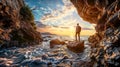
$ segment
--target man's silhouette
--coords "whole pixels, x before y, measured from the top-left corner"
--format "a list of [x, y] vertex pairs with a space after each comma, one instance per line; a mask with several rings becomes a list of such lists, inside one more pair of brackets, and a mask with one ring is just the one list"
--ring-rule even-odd
[[[77, 42], [78, 41], [80, 41], [80, 37], [81, 27], [80, 28], [79, 23], [77, 23], [76, 30], [75, 38]], [[78, 40], [77, 39], [78, 37]]]

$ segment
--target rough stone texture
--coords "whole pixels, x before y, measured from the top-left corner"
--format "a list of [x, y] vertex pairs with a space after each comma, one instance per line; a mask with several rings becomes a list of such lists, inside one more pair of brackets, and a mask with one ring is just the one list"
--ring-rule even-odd
[[50, 41], [50, 48], [52, 48], [56, 45], [64, 45], [66, 43], [63, 41], [58, 40], [60, 39], [54, 39]]
[[20, 12], [21, 8], [25, 6], [24, 1], [22, 0], [0, 0], [0, 47], [6, 47], [15, 46], [30, 45], [39, 44], [39, 43], [42, 39], [40, 35], [40, 33], [38, 33], [37, 30], [36, 32], [34, 28], [30, 23], [30, 21], [25, 21], [24, 18], [23, 20], [21, 15]]
[[93, 23], [97, 24], [96, 28], [96, 32], [97, 31], [95, 35], [91, 36], [90, 35], [89, 41], [92, 45], [92, 49], [91, 58], [93, 63], [94, 61], [94, 66], [99, 67], [119, 67], [120, 65], [120, 44], [119, 46], [120, 42], [120, 0], [71, 0], [71, 1], [77, 9], [80, 16], [85, 20], [91, 22], [89, 23]]
[[84, 41], [78, 42], [74, 41], [70, 41], [67, 45], [67, 48], [72, 51], [76, 53], [80, 53], [83, 52], [85, 47], [84, 46]]

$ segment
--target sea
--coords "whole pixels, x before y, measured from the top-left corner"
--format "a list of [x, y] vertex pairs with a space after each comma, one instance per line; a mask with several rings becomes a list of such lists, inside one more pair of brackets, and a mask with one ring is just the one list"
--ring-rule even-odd
[[[43, 34], [40, 36], [42, 36], [44, 40], [39, 44], [32, 46], [30, 46], [22, 48], [14, 47], [6, 49], [4, 49], [0, 50], [0, 61], [3, 60], [4, 64], [9, 65], [7, 66], [12, 66], [16, 65], [17, 67], [17, 65], [23, 67], [27, 66], [28, 67], [50, 67], [48, 66], [55, 67], [80, 67], [81, 62], [86, 62], [90, 61], [90, 53], [91, 49], [89, 45], [88, 46], [89, 41], [88, 43], [88, 37], [90, 36], [81, 36], [80, 38], [85, 41], [85, 48], [83, 52], [79, 53], [75, 53], [71, 51], [68, 49], [67, 49], [66, 45], [58, 45], [53, 48], [50, 48], [50, 44], [49, 42], [54, 39], [58, 39], [64, 41], [74, 41], [74, 36], [66, 36], [50, 35]], [[1, 61], [0, 64], [2, 64]]]

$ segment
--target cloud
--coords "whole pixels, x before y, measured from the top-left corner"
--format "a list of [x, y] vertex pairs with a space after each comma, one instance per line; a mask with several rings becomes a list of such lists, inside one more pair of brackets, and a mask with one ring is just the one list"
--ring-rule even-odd
[[[55, 24], [56, 25], [67, 25], [68, 22], [69, 25], [70, 21], [68, 20], [75, 20], [72, 16], [72, 15], [75, 10], [76, 9], [72, 6], [74, 5], [72, 5], [68, 7], [64, 6], [63, 5], [62, 10], [54, 10], [50, 13], [49, 14], [45, 14], [42, 18], [42, 19], [39, 20], [41, 21], [45, 24], [46, 24], [50, 25], [48, 24], [53, 25]], [[68, 19], [68, 17], [69, 17], [69, 18]], [[65, 24], [65, 23], [66, 23], [66, 24]]]
[[82, 28], [82, 30], [93, 30], [95, 29], [87, 28]]
[[83, 19], [79, 17], [79, 16], [76, 9], [75, 8], [70, 2], [69, 0], [63, 0], [64, 4], [63, 6], [60, 6], [58, 3], [57, 7], [62, 7], [62, 9], [58, 9], [60, 8], [54, 10], [50, 8], [48, 9], [52, 12], [50, 13], [48, 13], [43, 16], [43, 17], [39, 20], [43, 22], [43, 24], [53, 26], [63, 26], [67, 27], [72, 26], [76, 26], [77, 23], [79, 23], [81, 27], [90, 28], [94, 29], [92, 25], [91, 24], [86, 22], [87, 21], [83, 21]]
[[59, 27], [65, 29], [69, 29], [71, 27]]
[[35, 21], [37, 27], [43, 28], [48, 27], [46, 25], [39, 21]]
[[[75, 31], [75, 27], [78, 22], [79, 24], [82, 28], [82, 30], [87, 30], [85, 31], [94, 30], [94, 25], [91, 24], [83, 20], [78, 14], [76, 9], [73, 5], [69, 0], [39, 0], [34, 2], [33, 0], [27, 0], [29, 5], [33, 8], [30, 9], [33, 9], [33, 12], [35, 16], [35, 20], [39, 21], [41, 23], [37, 23], [38, 28], [40, 32], [46, 32], [55, 33], [59, 34], [59, 33], [63, 34], [64, 32], [64, 34], [68, 34], [73, 32]], [[63, 33], [61, 33], [62, 31]]]

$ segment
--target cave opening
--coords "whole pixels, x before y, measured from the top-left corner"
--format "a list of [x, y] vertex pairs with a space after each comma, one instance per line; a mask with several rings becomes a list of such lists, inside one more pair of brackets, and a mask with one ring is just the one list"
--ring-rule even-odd
[[[22, 0], [0, 0], [0, 37], [0, 49], [1, 47], [0, 52], [0, 58], [2, 61], [0, 62], [0, 66], [10, 67], [17, 66], [17, 67], [22, 66], [28, 66], [33, 67], [37, 66], [42, 67], [40, 66], [47, 67], [81, 67], [120, 67], [120, 0], [36, 0], [38, 1], [30, 0], [25, 0], [25, 4]], [[81, 31], [79, 30], [82, 29]]]
[[[38, 26], [37, 29], [39, 31], [43, 33], [48, 33], [60, 35], [65, 36], [74, 36], [75, 34], [75, 27], [77, 24], [78, 22], [82, 28], [81, 35], [82, 36], [89, 36], [94, 34], [95, 32], [95, 25], [94, 23], [90, 23], [86, 21], [83, 17], [79, 15], [79, 13], [76, 8], [72, 3], [72, 2], [69, 1], [71, 0], [64, 0], [58, 1], [60, 0], [55, 1], [55, 4], [54, 2], [45, 0], [46, 1], [40, 1], [40, 3], [37, 2], [31, 3], [31, 1], [27, 1], [27, 0], [26, 1], [28, 4], [33, 10], [33, 12], [37, 26]], [[94, 14], [92, 12], [92, 10], [90, 14]], [[94, 10], [96, 10], [95, 8]]]

